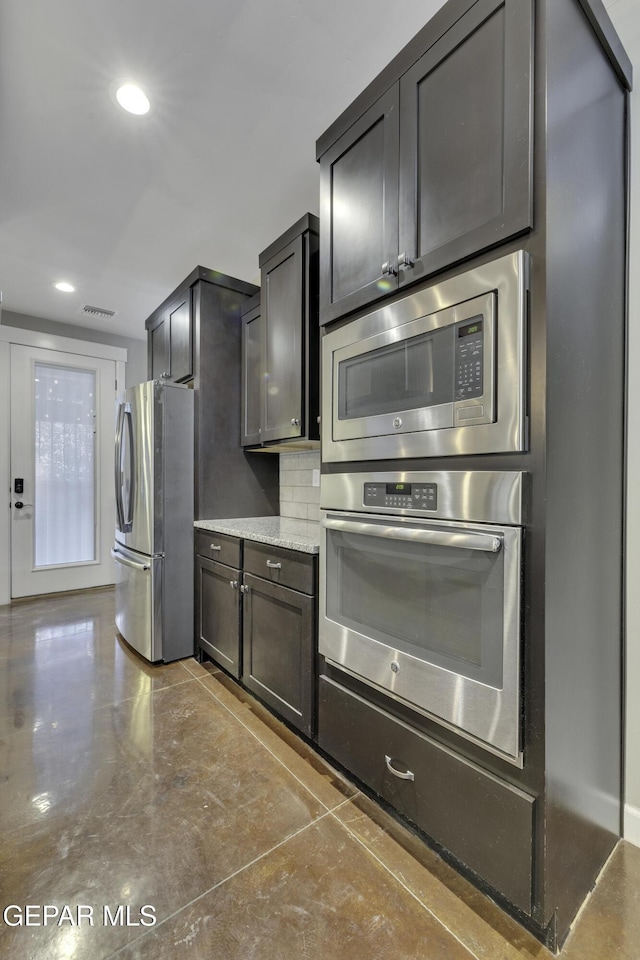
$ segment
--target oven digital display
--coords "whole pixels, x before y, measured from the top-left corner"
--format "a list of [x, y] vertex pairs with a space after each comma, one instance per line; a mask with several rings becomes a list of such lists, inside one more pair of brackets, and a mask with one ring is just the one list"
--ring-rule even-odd
[[363, 493], [363, 506], [420, 511], [427, 510], [437, 510], [437, 484], [432, 482], [365, 482]]
[[390, 483], [386, 484], [386, 495], [401, 495], [410, 496], [412, 492], [412, 485], [409, 483], [400, 482], [396, 483]]

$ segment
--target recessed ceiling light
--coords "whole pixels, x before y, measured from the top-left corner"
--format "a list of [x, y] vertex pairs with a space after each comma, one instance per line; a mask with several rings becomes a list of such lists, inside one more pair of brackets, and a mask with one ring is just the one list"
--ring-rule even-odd
[[71, 284], [65, 281], [61, 281], [54, 283], [56, 289], [61, 292], [70, 293], [75, 292], [75, 287]]
[[135, 84], [131, 82], [126, 82], [120, 85], [115, 92], [116, 100], [122, 108], [131, 113], [137, 115], [144, 115], [150, 110], [150, 102], [143, 90]]

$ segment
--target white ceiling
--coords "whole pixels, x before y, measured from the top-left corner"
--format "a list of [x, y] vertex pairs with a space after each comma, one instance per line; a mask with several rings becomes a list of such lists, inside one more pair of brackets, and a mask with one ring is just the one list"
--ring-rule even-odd
[[[406, 0], [398, 7], [379, 0], [91, 0], [4, 0], [0, 6], [0, 286], [5, 310], [144, 338], [144, 320], [198, 263], [254, 283], [258, 280], [258, 254], [305, 212], [318, 213], [318, 167], [315, 161], [315, 139], [442, 5], [442, 0]], [[152, 99], [152, 113], [142, 118], [128, 115], [112, 104], [109, 88], [115, 78], [136, 78]], [[89, 321], [79, 314], [84, 303], [117, 311], [112, 321]], [[76, 285], [75, 294], [59, 294], [51, 285], [62, 278]]]
[[[144, 338], [144, 320], [197, 264], [258, 283], [258, 254], [305, 212], [318, 213], [318, 167], [315, 161], [315, 140], [443, 4], [443, 0], [406, 0], [395, 6], [379, 0], [131, 0], [2, 0], [0, 7], [0, 286], [5, 310]], [[152, 113], [142, 118], [129, 115], [113, 105], [109, 90], [115, 78], [136, 78], [152, 99]], [[89, 320], [79, 314], [84, 304], [117, 311], [112, 321]], [[75, 294], [58, 294], [52, 284], [62, 278], [75, 284]], [[613, 9], [638, 0], [604, 0]]]

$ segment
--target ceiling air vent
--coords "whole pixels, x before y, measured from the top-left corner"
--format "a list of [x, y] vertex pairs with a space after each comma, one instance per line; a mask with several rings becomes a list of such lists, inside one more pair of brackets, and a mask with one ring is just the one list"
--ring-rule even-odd
[[85, 305], [80, 309], [80, 314], [83, 316], [89, 317], [93, 319], [100, 319], [109, 320], [113, 318], [116, 312], [114, 311], [90, 305]]

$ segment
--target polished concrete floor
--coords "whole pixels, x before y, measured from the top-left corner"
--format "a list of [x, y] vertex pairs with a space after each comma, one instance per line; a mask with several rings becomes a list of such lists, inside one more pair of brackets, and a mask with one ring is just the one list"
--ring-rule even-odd
[[[535, 939], [358, 791], [221, 674], [189, 660], [158, 667], [148, 666], [126, 647], [115, 632], [113, 591], [106, 590], [0, 606], [0, 953], [7, 960], [97, 960], [103, 958], [170, 960], [177, 957], [218, 960], [507, 960], [551, 957]], [[562, 960], [637, 960], [640, 956], [640, 848], [619, 844], [561, 953]]]

